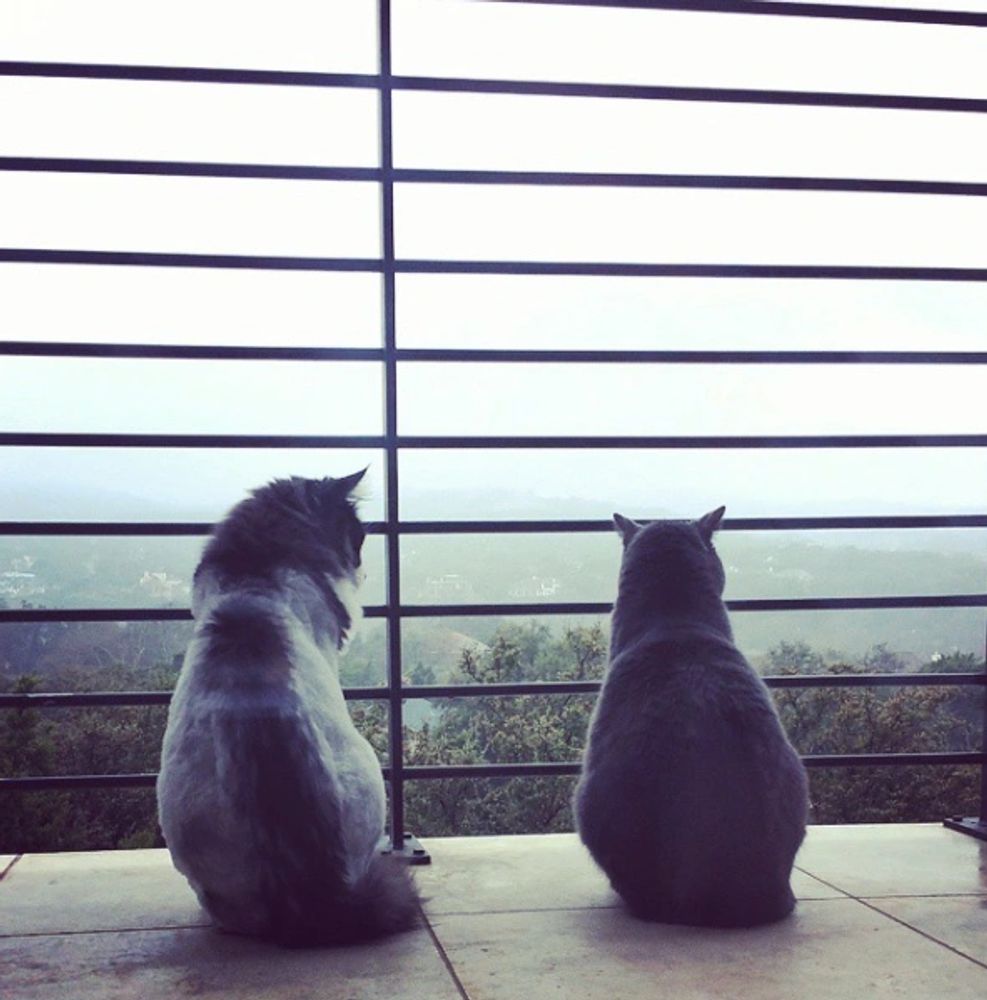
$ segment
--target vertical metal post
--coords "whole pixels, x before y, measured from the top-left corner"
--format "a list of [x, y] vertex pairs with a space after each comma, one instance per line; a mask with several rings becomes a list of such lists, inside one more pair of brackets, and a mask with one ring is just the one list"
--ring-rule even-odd
[[985, 624], [984, 665], [979, 689], [982, 698], [981, 719], [981, 745], [979, 815], [975, 817], [966, 817], [955, 815], [945, 820], [944, 827], [971, 835], [987, 842], [987, 622]]
[[985, 624], [985, 638], [983, 680], [981, 691], [982, 702], [981, 709], [981, 753], [984, 757], [980, 765], [981, 769], [979, 816], [978, 828], [980, 836], [987, 840], [987, 624]]
[[388, 657], [391, 844], [393, 852], [402, 852], [404, 843], [402, 655], [400, 605], [399, 475], [397, 440], [397, 387], [394, 249], [390, 0], [378, 0], [379, 122], [380, 129], [382, 302], [384, 365], [384, 410], [387, 565], [387, 643]]

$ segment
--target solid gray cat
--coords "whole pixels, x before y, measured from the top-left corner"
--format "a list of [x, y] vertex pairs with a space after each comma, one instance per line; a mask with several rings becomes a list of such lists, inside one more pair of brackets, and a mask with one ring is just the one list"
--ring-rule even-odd
[[377, 756], [350, 720], [338, 678], [338, 655], [360, 610], [355, 598], [364, 532], [355, 512], [352, 494], [363, 472], [338, 480], [280, 479], [253, 493], [217, 527], [196, 571], [193, 598], [195, 629], [170, 708], [157, 788], [161, 826], [176, 867], [187, 877], [204, 908], [226, 930], [272, 938], [289, 947], [354, 942], [406, 929], [417, 923], [418, 899], [404, 865], [376, 852], [385, 823], [385, 789]]
[[789, 881], [793, 861], [804, 835], [808, 806], [806, 771], [783, 730], [767, 688], [735, 646], [722, 595], [726, 575], [711, 540], [725, 509], [721, 508], [694, 522], [656, 522], [644, 527], [618, 514], [613, 517], [625, 545], [612, 623], [610, 663], [594, 713], [574, 805], [579, 835], [633, 914], [648, 920], [710, 926], [750, 926], [782, 919], [795, 907]]

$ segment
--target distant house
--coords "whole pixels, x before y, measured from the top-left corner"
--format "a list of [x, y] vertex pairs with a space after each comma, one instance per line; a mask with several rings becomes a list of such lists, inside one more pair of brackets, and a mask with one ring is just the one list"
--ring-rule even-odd
[[32, 598], [44, 593], [46, 589], [45, 585], [38, 580], [36, 573], [17, 570], [0, 572], [0, 596], [21, 599]]
[[439, 576], [426, 578], [423, 590], [424, 599], [432, 601], [463, 600], [474, 597], [474, 589], [471, 583], [466, 578], [459, 574], [450, 573]]
[[171, 577], [165, 572], [145, 571], [139, 582], [139, 588], [155, 600], [172, 601], [188, 598], [190, 591], [188, 583], [179, 578]]
[[561, 587], [559, 579], [555, 577], [533, 576], [525, 578], [514, 584], [509, 591], [509, 596], [516, 598], [543, 598], [557, 595]]

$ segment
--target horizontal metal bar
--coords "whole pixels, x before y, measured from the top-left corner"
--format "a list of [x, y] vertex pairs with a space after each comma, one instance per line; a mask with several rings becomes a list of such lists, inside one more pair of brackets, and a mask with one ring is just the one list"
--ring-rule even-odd
[[987, 514], [956, 514], [950, 515], [866, 515], [807, 517], [769, 517], [727, 518], [721, 525], [721, 529], [738, 531], [761, 530], [773, 531], [784, 530], [808, 530], [897, 529], [974, 528], [987, 526]]
[[[192, 621], [192, 614], [188, 608], [95, 608], [54, 609], [42, 608], [21, 608], [17, 609], [0, 609], [0, 624], [51, 622], [125, 622], [148, 621]], [[368, 618], [384, 617], [385, 611], [384, 606], [368, 606], [363, 609], [364, 616]]]
[[0, 171], [93, 173], [100, 174], [171, 176], [340, 181], [361, 181], [378, 182], [381, 177], [381, 169], [374, 167], [351, 167], [175, 161], [160, 161], [94, 158], [0, 156]]
[[668, 189], [755, 190], [912, 194], [948, 196], [987, 196], [987, 184], [978, 182], [959, 182], [928, 180], [762, 175], [731, 175], [594, 172], [476, 170], [421, 168], [395, 168], [394, 182], [438, 184], [544, 186]]
[[[75, 709], [98, 707], [140, 707], [169, 705], [172, 697], [172, 691], [148, 691], [144, 692], [38, 692], [14, 694], [0, 693], [0, 709], [31, 710], [59, 708]], [[594, 693], [601, 687], [598, 681], [579, 682], [535, 682], [523, 684], [484, 685], [409, 686], [401, 688], [402, 699], [420, 699]], [[390, 700], [390, 690], [385, 687], [345, 688], [343, 692], [346, 700]]]
[[[172, 691], [153, 691], [107, 692], [36, 692], [20, 694], [0, 693], [0, 709], [16, 709], [20, 710], [58, 708], [125, 707], [165, 706], [171, 702]], [[359, 687], [344, 689], [346, 700], [385, 700], [390, 696], [386, 687]]]
[[520, 80], [479, 79], [418, 76], [396, 76], [392, 78], [394, 90], [436, 92], [480, 93], [643, 100], [838, 107], [978, 113], [987, 112], [987, 100], [978, 98], [944, 97], [740, 88], [725, 88]]
[[[987, 607], [987, 595], [970, 595], [765, 599], [744, 599], [727, 602], [728, 609], [739, 613], [838, 610], [870, 610], [979, 607]], [[607, 615], [613, 608], [609, 602], [583, 602], [521, 604], [405, 605], [400, 610], [401, 616], [407, 618], [551, 616], [560, 615]], [[0, 609], [0, 623], [79, 622], [190, 621], [191, 611], [181, 608], [49, 609]], [[385, 606], [369, 606], [363, 609], [366, 618], [377, 618], [386, 616]]]
[[[858, 530], [868, 529], [950, 529], [987, 527], [987, 514], [959, 514], [955, 515], [873, 515], [817, 517], [770, 517], [728, 518], [721, 523], [720, 531]], [[0, 521], [0, 536], [42, 536], [47, 537], [76, 536], [205, 536], [212, 531], [215, 524], [208, 522]], [[609, 533], [614, 530], [611, 519], [593, 520], [505, 520], [411, 521], [399, 522], [395, 527], [398, 534], [415, 535], [589, 533]], [[385, 522], [364, 522], [364, 528], [369, 535], [386, 535], [388, 527]], [[648, 518], [638, 518], [639, 523], [650, 523]]]
[[[950, 111], [981, 113], [987, 110], [987, 100], [970, 98], [755, 89], [510, 80], [496, 80], [400, 75], [388, 77], [388, 86], [394, 90], [473, 93], [496, 93], [555, 96], [576, 96], [644, 100], [696, 101], [718, 103], [745, 103]], [[379, 89], [382, 81], [377, 74], [346, 74], [209, 68], [15, 61], [0, 61], [0, 76], [14, 76], [134, 80], [343, 88]]]
[[8, 609], [3, 607], [0, 611], [0, 624], [34, 623], [45, 622], [125, 622], [148, 621], [190, 621], [192, 617], [189, 608], [122, 608], [116, 609], [100, 608], [96, 609], [78, 608], [69, 609], [29, 608]]
[[76, 775], [40, 776], [9, 778], [0, 778], [0, 793], [7, 791], [53, 791], [64, 790], [69, 791], [116, 788], [153, 788], [157, 778], [157, 773], [142, 773], [136, 774]]
[[[462, 363], [728, 364], [795, 364], [966, 365], [987, 364], [987, 351], [802, 351], [780, 350], [758, 351], [734, 350], [586, 350], [399, 348], [391, 352], [397, 362]], [[28, 341], [0, 341], [0, 355], [37, 357], [234, 360], [288, 360], [384, 362], [388, 354], [383, 348], [321, 347], [291, 347], [166, 344]]]
[[[400, 274], [458, 274], [658, 277], [721, 279], [737, 279], [910, 281], [987, 282], [987, 268], [808, 265], [618, 263], [530, 261], [464, 261], [409, 259], [394, 262], [394, 272]], [[339, 258], [190, 254], [147, 252], [0, 248], [0, 262], [234, 269], [326, 271], [383, 273], [383, 263], [377, 258]]]
[[523, 275], [600, 276], [753, 279], [812, 279], [829, 280], [987, 282], [987, 268], [811, 265], [613, 263], [530, 261], [450, 261], [404, 259], [395, 262], [396, 273]]
[[[744, 599], [729, 600], [725, 603], [732, 612], [767, 612], [833, 610], [864, 610], [973, 607], [987, 607], [987, 594], [962, 594], [958, 595], [936, 595], [818, 598]], [[547, 602], [543, 603], [487, 604], [403, 605], [400, 614], [408, 618], [453, 617], [566, 615], [578, 614], [595, 615], [609, 614], [613, 607], [609, 602]]]
[[45, 264], [75, 264], [109, 266], [135, 266], [228, 269], [325, 271], [334, 272], [365, 272], [380, 273], [383, 265], [377, 258], [329, 258], [176, 253], [13, 248], [0, 248], [0, 262], [40, 263]]
[[[987, 687], [987, 674], [978, 671], [969, 673], [846, 674], [774, 675], [761, 677], [768, 687], [782, 689], [899, 687], [955, 686], [960, 687]], [[468, 697], [520, 697], [579, 694], [595, 694], [602, 683], [597, 680], [574, 681], [414, 686], [402, 687], [402, 696], [406, 699], [454, 699]], [[0, 699], [0, 708], [5, 705]]]
[[394, 351], [398, 362], [512, 363], [675, 364], [743, 364], [747, 365], [782, 364], [987, 364], [987, 351], [923, 351], [739, 350], [641, 350], [439, 349], [400, 348]]
[[965, 765], [982, 766], [987, 765], [987, 753], [973, 751], [971, 752], [938, 752], [916, 753], [834, 755], [810, 755], [801, 757], [803, 764], [809, 768], [880, 766], [922, 766]]
[[[865, 515], [818, 517], [766, 517], [728, 518], [721, 522], [720, 531], [754, 531], [967, 528], [987, 527], [987, 514], [961, 514], [957, 515]], [[609, 533], [615, 529], [610, 519], [587, 520], [502, 520], [406, 521], [398, 523], [399, 534], [414, 535], [549, 533]], [[5, 534], [4, 523], [0, 521], [0, 535]], [[648, 523], [649, 519], [639, 517], [639, 523]]]
[[[977, 671], [968, 673], [849, 674], [770, 675], [761, 677], [768, 687], [782, 689], [899, 687], [987, 687], [987, 674]], [[402, 688], [402, 696], [406, 699], [451, 699], [467, 697], [519, 697], [597, 693], [602, 682], [595, 680], [574, 681], [415, 686]], [[0, 708], [5, 705], [0, 699]]]
[[918, 673], [896, 674], [825, 674], [803, 675], [768, 675], [762, 678], [768, 687], [780, 689], [841, 688], [954, 686], [963, 687], [987, 687], [987, 674], [980, 670], [967, 673]]
[[83, 358], [186, 359], [209, 360], [366, 361], [379, 362], [385, 360], [383, 348], [322, 347], [255, 347], [220, 345], [208, 346], [197, 344], [159, 344], [28, 341], [0, 340], [0, 355], [16, 356]]
[[[927, 435], [677, 436], [405, 436], [396, 438], [397, 447], [408, 449], [653, 449], [658, 450], [916, 448], [978, 448], [987, 446], [987, 434], [935, 434]], [[270, 435], [217, 435], [19, 432], [0, 432], [0, 447], [47, 447], [114, 448], [118, 447], [211, 449], [218, 448], [358, 448], [379, 449], [386, 445], [384, 436]]]
[[[577, 762], [527, 762], [525, 763], [462, 765], [423, 765], [402, 767], [403, 776], [408, 780], [469, 779], [564, 776], [580, 774], [581, 765]], [[876, 766], [983, 765], [987, 762], [987, 754], [976, 752], [932, 752], [924, 753], [863, 754], [849, 755], [812, 755], [801, 757], [805, 766], [811, 768]], [[157, 775], [152, 773], [135, 774], [38, 776], [0, 779], [0, 791], [38, 791], [154, 787]], [[382, 770], [385, 778], [389, 777], [390, 769], [385, 766]]]
[[52, 522], [0, 521], [0, 536], [36, 536], [51, 537], [74, 536], [150, 536], [171, 537], [204, 536], [209, 534], [214, 526], [212, 522], [100, 522], [96, 521]]
[[[931, 435], [836, 435], [750, 436], [490, 436], [403, 436], [398, 439], [398, 446], [407, 449], [645, 449], [668, 450], [712, 449], [839, 449], [862, 448], [987, 447], [987, 434], [935, 434]], [[4, 435], [0, 435], [0, 446], [4, 443]]]
[[743, 599], [726, 601], [729, 610], [740, 612], [829, 610], [856, 610], [981, 607], [987, 607], [987, 594], [959, 594], [955, 595], [939, 595], [825, 598]]
[[25, 61], [0, 61], [0, 76], [12, 76], [132, 80], [315, 87], [377, 89], [380, 85], [379, 75], [373, 74], [357, 74], [192, 67]]
[[859, 20], [983, 27], [987, 25], [987, 15], [968, 11], [921, 9], [898, 7], [880, 7], [851, 4], [831, 4], [800, 2], [763, 2], [759, 0], [494, 0], [501, 3], [520, 3], [572, 7], [577, 6], [600, 7], [616, 9], [636, 9], [817, 18], [844, 20]]
[[[879, 364], [966, 365], [987, 364], [987, 351], [839, 351], [817, 350], [802, 351], [780, 350], [757, 351], [735, 350], [587, 350], [399, 348], [391, 352], [397, 362], [460, 363], [728, 364], [811, 364]], [[387, 356], [384, 348], [235, 346], [215, 345], [29, 341], [0, 340], [0, 355], [38, 357], [233, 360], [288, 360], [383, 362]]]
[[0, 709], [31, 710], [53, 708], [125, 707], [165, 706], [171, 702], [172, 691], [150, 691], [146, 692], [37, 692], [18, 694], [0, 693]]
[[[832, 610], [858, 610], [987, 607], [987, 594], [960, 594], [956, 595], [929, 595], [861, 597], [741, 599], [726, 601], [727, 608], [737, 612], [766, 612]], [[507, 603], [404, 605], [397, 610], [401, 617], [407, 618], [503, 616], [601, 615], [611, 613], [611, 602], [546, 602], [542, 603]], [[191, 611], [183, 608], [20, 609], [0, 609], [0, 623], [19, 623], [61, 621], [87, 622], [110, 621], [182, 621], [191, 619]], [[368, 618], [386, 617], [386, 605], [365, 606], [363, 613]]]
[[[910, 194], [978, 197], [987, 195], [987, 183], [927, 180], [763, 175], [721, 175], [609, 172], [583, 172], [449, 169], [433, 168], [394, 168], [391, 172], [392, 182], [458, 185], [549, 186], [666, 189], [761, 190]], [[381, 182], [382, 173], [379, 167], [363, 167], [112, 159], [94, 158], [0, 156], [0, 171], [93, 173], [104, 174], [300, 180]]]
[[[790, 689], [897, 687], [987, 687], [987, 674], [978, 671], [966, 673], [849, 674], [770, 675], [761, 677], [769, 688]], [[600, 680], [544, 681], [486, 684], [436, 685], [402, 685], [401, 696], [404, 700], [422, 699], [427, 700], [493, 697], [555, 696], [576, 694], [591, 695], [600, 690]], [[0, 709], [76, 708], [167, 705], [173, 696], [169, 690], [142, 692], [65, 692], [13, 694], [0, 694]], [[385, 687], [344, 688], [346, 700], [388, 700], [391, 692]]]
[[454, 765], [429, 765], [405, 766], [403, 773], [408, 780], [460, 779], [471, 779], [523, 777], [527, 778], [578, 775], [581, 769], [580, 762], [528, 762], [526, 763]]
[[6, 432], [0, 434], [0, 446], [40, 447], [179, 448], [205, 449], [224, 448], [292, 449], [325, 448], [363, 448], [378, 449], [384, 447], [385, 439], [379, 435], [296, 435], [192, 435], [101, 433], [88, 433]]
[[[408, 779], [447, 779], [462, 778], [469, 779], [577, 775], [582, 767], [578, 762], [532, 762], [507, 764], [405, 766], [404, 773]], [[810, 755], [801, 757], [805, 766], [812, 768], [866, 766], [970, 765], [984, 765], [987, 755], [979, 752], [937, 753], [917, 753], [830, 755]]]
[[[102, 522], [90, 521], [68, 522], [46, 522], [0, 521], [0, 536], [125, 536], [129, 537], [144, 536], [204, 536], [210, 534], [215, 526], [213, 522]], [[386, 534], [387, 526], [382, 522], [364, 522], [363, 527], [367, 534]]]

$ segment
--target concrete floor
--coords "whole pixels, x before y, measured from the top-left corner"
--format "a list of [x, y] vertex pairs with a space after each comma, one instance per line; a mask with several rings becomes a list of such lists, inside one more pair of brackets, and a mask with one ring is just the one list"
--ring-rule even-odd
[[519, 1000], [650, 997], [809, 1000], [885, 997], [962, 1000], [987, 997], [987, 845], [935, 825], [811, 827], [793, 882], [800, 904], [793, 918], [773, 927], [744, 931], [715, 931], [639, 923], [626, 914], [573, 835], [427, 840], [434, 864], [415, 870], [427, 904], [428, 926], [373, 946], [317, 951], [290, 951], [213, 931], [164, 850], [0, 857], [0, 996], [5, 1000], [100, 1000], [196, 997], [358, 1000], [365, 998]]

